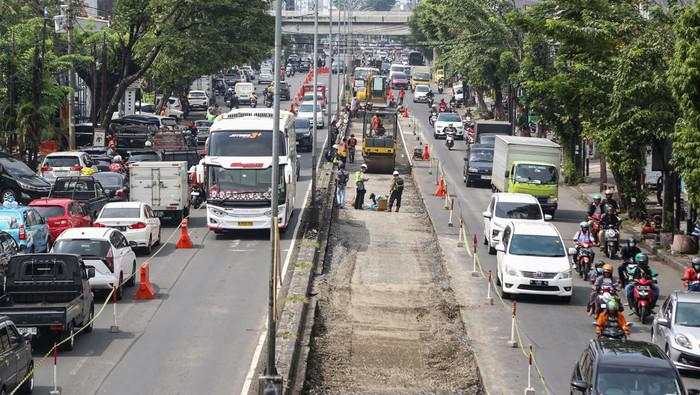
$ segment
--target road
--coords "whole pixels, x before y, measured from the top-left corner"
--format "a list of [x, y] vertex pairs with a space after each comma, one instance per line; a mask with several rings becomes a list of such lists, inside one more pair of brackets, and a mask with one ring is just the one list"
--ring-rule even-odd
[[[124, 300], [117, 304], [119, 333], [110, 333], [110, 327], [113, 323], [113, 305], [109, 303], [96, 321], [94, 331], [78, 337], [74, 351], [58, 353], [58, 385], [66, 394], [114, 394], [137, 393], [162, 394], [227, 394], [240, 393], [266, 316], [269, 253], [269, 232], [249, 232], [217, 236], [206, 228], [205, 208], [191, 211], [190, 233], [195, 249], [174, 249], [178, 234], [172, 226], [163, 230], [163, 241], [173, 236], [156, 256], [151, 258], [151, 281], [157, 289], [156, 299], [149, 301], [135, 301], [133, 297], [136, 287], [126, 292]], [[53, 387], [52, 360], [42, 357], [51, 346], [39, 343], [35, 349], [35, 362], [37, 366], [34, 394], [48, 394]], [[310, 185], [311, 153], [301, 153], [301, 173], [296, 196], [297, 206], [302, 206]], [[285, 257], [289, 253], [301, 209], [296, 208], [292, 222], [293, 226], [283, 234], [282, 250]], [[289, 80], [293, 96], [303, 81], [303, 75], [298, 74]], [[319, 146], [325, 141], [327, 128], [318, 131]], [[288, 109], [290, 102], [282, 102], [283, 109]], [[141, 263], [147, 257], [139, 257]]]
[[[587, 315], [585, 309], [591, 285], [575, 277], [574, 297], [569, 305], [543, 297], [518, 297], [518, 314], [522, 329], [536, 348], [538, 362], [542, 369], [550, 390], [554, 394], [569, 393], [569, 382], [572, 370], [582, 351], [593, 336], [592, 318]], [[468, 229], [468, 234], [482, 234], [483, 226], [482, 212], [486, 209], [492, 193], [488, 186], [478, 187], [466, 187], [463, 181], [463, 160], [466, 150], [465, 142], [457, 140], [452, 151], [447, 150], [443, 140], [433, 140], [432, 129], [427, 122], [429, 113], [427, 104], [412, 103], [412, 95], [408, 93], [405, 104], [409, 107], [410, 114], [419, 120], [423, 132], [423, 141], [434, 145], [431, 154], [439, 159], [446, 172], [450, 192], [457, 195], [456, 206], [461, 207], [462, 215]], [[571, 240], [578, 227], [579, 222], [585, 218], [585, 208], [570, 189], [560, 188], [559, 208], [552, 223], [556, 225], [565, 240]], [[652, 264], [659, 273], [659, 284], [662, 295], [659, 300], [659, 306], [669, 291], [681, 288], [680, 271], [656, 262]], [[634, 323], [632, 339], [650, 341], [650, 325], [641, 325], [637, 319], [628, 315], [628, 320]], [[485, 247], [480, 243], [479, 257], [485, 270], [496, 270], [496, 257], [489, 254]], [[684, 375], [684, 381], [688, 388], [700, 388], [700, 375]], [[445, 95], [436, 95], [436, 104], [443, 97], [450, 99]], [[616, 269], [621, 261], [617, 260], [612, 262]], [[604, 255], [598, 250], [595, 259]]]

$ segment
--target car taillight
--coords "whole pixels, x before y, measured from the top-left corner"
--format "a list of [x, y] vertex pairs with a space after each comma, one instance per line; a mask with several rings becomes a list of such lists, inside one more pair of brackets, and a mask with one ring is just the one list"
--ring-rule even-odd
[[137, 223], [130, 225], [129, 226], [130, 229], [142, 229], [146, 227], [146, 224], [142, 222], [137, 222]]
[[19, 239], [22, 240], [26, 240], [27, 238], [26, 230], [25, 229], [25, 225], [21, 224], [19, 226]]
[[100, 223], [95, 222], [94, 224], [93, 222], [93, 227], [104, 227], [106, 226]]
[[66, 219], [59, 219], [54, 222], [55, 226], [66, 226], [70, 225], [70, 221]]
[[43, 165], [41, 168], [41, 172], [44, 172], [51, 171], [51, 167], [47, 165]]
[[114, 272], [114, 259], [113, 254], [111, 249], [110, 249], [105, 259], [107, 268], [112, 272]]
[[83, 167], [78, 164], [71, 166], [71, 170], [76, 171], [81, 171]]

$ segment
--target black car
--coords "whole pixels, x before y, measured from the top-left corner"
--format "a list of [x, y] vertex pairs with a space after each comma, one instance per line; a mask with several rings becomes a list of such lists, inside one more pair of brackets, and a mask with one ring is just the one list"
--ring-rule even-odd
[[290, 100], [291, 98], [290, 88], [287, 82], [285, 81], [280, 81], [280, 95], [282, 100]]
[[127, 176], [120, 173], [107, 171], [109, 172], [100, 172], [93, 174], [93, 178], [99, 181], [108, 197], [113, 201], [128, 201], [129, 197], [129, 188]]
[[197, 130], [197, 141], [198, 145], [205, 145], [206, 140], [209, 136], [209, 130], [213, 122], [208, 120], [195, 120], [195, 126]]
[[490, 185], [493, 163], [493, 159], [494, 149], [491, 145], [473, 144], [468, 149], [464, 160], [463, 175], [466, 186], [481, 183]]
[[7, 153], [0, 152], [0, 204], [7, 199], [13, 199], [22, 203], [27, 203], [32, 200], [39, 198], [48, 196], [51, 189], [51, 184], [43, 178], [38, 175], [22, 161], [12, 158]]
[[10, 391], [17, 387], [21, 382], [21, 386], [16, 393], [28, 394], [32, 392], [34, 383], [31, 339], [31, 335], [22, 335], [17, 328], [11, 319], [6, 316], [0, 316], [0, 378], [2, 387]]
[[312, 149], [312, 134], [313, 128], [311, 124], [309, 119], [303, 118], [296, 118], [295, 121], [296, 138], [298, 150], [301, 152], [302, 151], [310, 152]]
[[680, 375], [666, 354], [656, 345], [648, 342], [625, 340], [599, 339], [592, 340], [575, 365], [571, 381], [571, 393], [591, 395], [596, 394], [628, 394], [632, 393], [647, 394], [655, 394], [682, 395], [686, 394]]
[[126, 152], [126, 159], [128, 163], [150, 161], [161, 161], [162, 159], [160, 154], [153, 150], [144, 149], [140, 150], [130, 150]]
[[5, 268], [10, 258], [20, 252], [20, 247], [14, 239], [9, 233], [0, 230], [0, 271], [4, 271], [4, 267]]

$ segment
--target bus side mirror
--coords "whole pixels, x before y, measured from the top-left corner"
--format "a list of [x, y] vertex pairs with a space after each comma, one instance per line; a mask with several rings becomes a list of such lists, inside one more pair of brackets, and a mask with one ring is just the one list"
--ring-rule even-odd
[[505, 177], [506, 179], [509, 178], [510, 174], [510, 172], [506, 170], [505, 173]]

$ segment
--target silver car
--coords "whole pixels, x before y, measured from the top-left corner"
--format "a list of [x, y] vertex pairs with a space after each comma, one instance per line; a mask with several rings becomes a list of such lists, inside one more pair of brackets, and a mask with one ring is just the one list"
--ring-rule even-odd
[[671, 360], [678, 369], [700, 371], [700, 292], [674, 291], [664, 302], [659, 313], [655, 316], [652, 326], [651, 341], [665, 350]]

